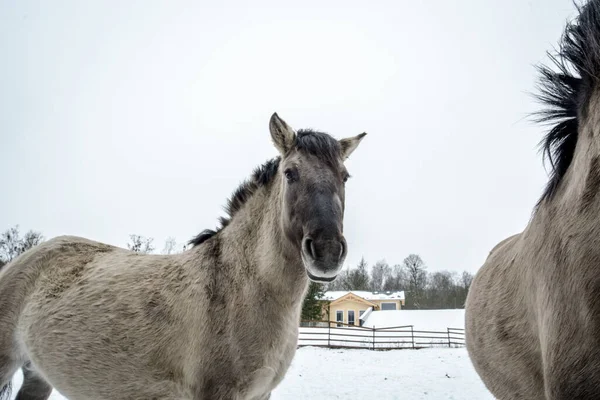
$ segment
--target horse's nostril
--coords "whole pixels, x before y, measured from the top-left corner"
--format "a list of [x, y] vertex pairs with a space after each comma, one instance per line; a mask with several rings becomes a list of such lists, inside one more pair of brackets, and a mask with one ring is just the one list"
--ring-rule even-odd
[[304, 242], [305, 250], [306, 253], [311, 256], [311, 257], [314, 261], [316, 258], [316, 253], [313, 240], [309, 238], [306, 238]]
[[340, 244], [340, 250], [339, 259], [340, 261], [343, 257], [345, 253], [345, 245], [344, 241], [341, 241]]

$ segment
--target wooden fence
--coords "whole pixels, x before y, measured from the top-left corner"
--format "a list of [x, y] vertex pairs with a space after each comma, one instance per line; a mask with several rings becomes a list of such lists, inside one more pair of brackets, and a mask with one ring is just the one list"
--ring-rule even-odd
[[302, 321], [299, 331], [298, 346], [309, 346], [339, 348], [353, 348], [377, 350], [406, 349], [413, 349], [437, 347], [465, 347], [465, 334], [463, 328], [448, 328], [444, 331], [425, 331], [415, 330], [413, 325], [379, 328], [370, 328], [329, 321]]

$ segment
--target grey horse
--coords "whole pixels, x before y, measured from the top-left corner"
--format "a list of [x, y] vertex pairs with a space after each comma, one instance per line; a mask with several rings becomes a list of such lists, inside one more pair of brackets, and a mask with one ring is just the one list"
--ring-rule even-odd
[[78, 237], [58, 237], [29, 250], [4, 267], [0, 273], [0, 385], [7, 394], [14, 371], [24, 367], [25, 380], [17, 395], [18, 399], [47, 399], [54, 387], [71, 400], [88, 399], [220, 399], [253, 400], [268, 399], [272, 390], [281, 382], [296, 351], [301, 306], [309, 281], [328, 282], [336, 277], [348, 252], [343, 232], [345, 183], [350, 175], [343, 164], [366, 134], [338, 141], [325, 133], [309, 130], [294, 131], [274, 113], [269, 124], [271, 137], [280, 155], [260, 167], [232, 196], [227, 207], [229, 214], [218, 231], [205, 231], [192, 240], [193, 248], [177, 255], [144, 255]]

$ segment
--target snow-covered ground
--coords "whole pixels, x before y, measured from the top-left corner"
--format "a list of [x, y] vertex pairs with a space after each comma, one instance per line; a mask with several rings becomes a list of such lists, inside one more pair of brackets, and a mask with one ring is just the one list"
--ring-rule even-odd
[[[487, 391], [471, 365], [466, 349], [453, 349], [443, 348], [416, 350], [403, 350], [381, 351], [334, 349], [303, 347], [298, 350], [284, 381], [277, 387], [272, 396], [273, 400], [321, 399], [325, 400], [340, 399], [376, 399], [383, 400], [402, 399], [417, 400], [421, 399], [436, 400], [492, 400], [493, 396]], [[15, 392], [20, 385], [22, 378], [20, 372], [15, 378]], [[55, 391], [49, 400], [66, 400]]]
[[299, 349], [285, 379], [272, 395], [272, 400], [313, 399], [375, 399], [382, 400], [403, 399], [416, 400], [421, 399], [438, 400], [485, 400], [494, 398], [487, 390], [472, 367], [465, 348], [451, 349], [445, 348], [435, 349], [375, 351], [352, 349], [332, 349], [305, 347]]

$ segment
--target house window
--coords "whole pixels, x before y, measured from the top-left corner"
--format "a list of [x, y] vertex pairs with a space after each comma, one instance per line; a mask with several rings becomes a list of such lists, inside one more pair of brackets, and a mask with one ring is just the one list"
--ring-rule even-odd
[[361, 318], [363, 314], [364, 314], [366, 310], [360, 310], [359, 313], [359, 325], [362, 326], [363, 326], [364, 321]]
[[343, 322], [343, 311], [336, 311], [336, 321], [338, 322], [337, 327], [341, 327]]
[[350, 325], [354, 325], [355, 323], [355, 311], [353, 310], [349, 310], [348, 313], [348, 324]]
[[381, 303], [381, 310], [396, 310], [397, 308], [397, 304], [395, 303]]

